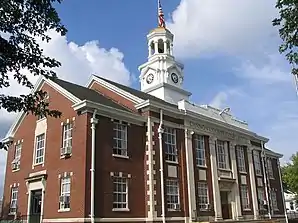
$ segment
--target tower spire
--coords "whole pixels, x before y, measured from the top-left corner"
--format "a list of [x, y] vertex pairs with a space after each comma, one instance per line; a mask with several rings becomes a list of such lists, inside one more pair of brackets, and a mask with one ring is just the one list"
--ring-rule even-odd
[[162, 9], [161, 0], [158, 0], [158, 27], [165, 28], [166, 28], [164, 17], [164, 14]]

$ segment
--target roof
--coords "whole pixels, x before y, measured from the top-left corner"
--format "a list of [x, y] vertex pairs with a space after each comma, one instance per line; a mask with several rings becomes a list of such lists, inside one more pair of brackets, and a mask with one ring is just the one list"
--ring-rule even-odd
[[63, 88], [67, 91], [75, 96], [81, 100], [86, 100], [106, 105], [110, 107], [118, 109], [127, 111], [131, 111], [131, 110], [106, 97], [102, 95], [98, 92], [94, 90], [63, 80], [57, 78], [53, 79], [51, 77], [51, 80]]
[[167, 102], [161, 99], [149, 94], [133, 88], [117, 83], [107, 79], [101, 77], [96, 75], [93, 75], [100, 79], [109, 83], [131, 94], [144, 100], [149, 100], [157, 102], [163, 104], [167, 106], [172, 106], [170, 107], [177, 108], [178, 110], [178, 105], [175, 105]]

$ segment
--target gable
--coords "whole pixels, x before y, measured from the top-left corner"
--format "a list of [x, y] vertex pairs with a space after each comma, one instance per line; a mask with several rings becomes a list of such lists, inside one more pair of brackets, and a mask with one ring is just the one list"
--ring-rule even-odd
[[[81, 100], [69, 92], [64, 89], [53, 81], [49, 79], [47, 79], [41, 76], [36, 83], [34, 89], [30, 92], [32, 93], [38, 91], [42, 89], [46, 86], [48, 86], [54, 90], [55, 91], [62, 95], [72, 103], [77, 103], [81, 101]], [[11, 126], [4, 139], [2, 139], [2, 142], [5, 143], [11, 141], [12, 138], [26, 116], [27, 113], [25, 112], [20, 112], [17, 116], [15, 120]]]

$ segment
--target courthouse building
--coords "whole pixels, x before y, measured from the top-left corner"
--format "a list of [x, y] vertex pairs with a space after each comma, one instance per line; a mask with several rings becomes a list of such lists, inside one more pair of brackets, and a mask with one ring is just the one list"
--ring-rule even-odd
[[177, 62], [173, 54], [173, 35], [165, 26], [162, 10], [159, 5], [159, 26], [148, 33], [148, 60], [139, 67], [141, 88], [137, 90], [92, 74], [86, 86], [81, 86], [59, 79], [50, 79], [40, 78], [35, 86], [35, 90], [46, 89], [51, 108], [60, 110], [63, 114], [61, 118], [39, 117], [24, 113], [19, 115], [2, 141], [8, 148], [7, 164], [4, 189], [2, 217], [6, 219], [22, 218], [31, 222], [201, 222], [249, 220], [260, 222], [266, 219], [278, 219], [282, 222], [284, 218], [284, 202], [281, 184], [279, 159], [283, 156], [265, 148], [269, 139], [250, 130], [247, 123], [233, 116], [229, 108], [221, 110], [207, 105], [199, 105], [190, 101], [191, 93], [183, 88], [184, 76], [182, 64]]

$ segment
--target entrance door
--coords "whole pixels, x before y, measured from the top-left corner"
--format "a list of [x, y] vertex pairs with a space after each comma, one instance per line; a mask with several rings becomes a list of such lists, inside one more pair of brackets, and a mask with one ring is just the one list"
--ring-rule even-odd
[[231, 208], [231, 204], [229, 204], [228, 200], [228, 196], [229, 192], [227, 191], [221, 191], [220, 194], [221, 198], [222, 214], [222, 218], [225, 219], [231, 219], [232, 217]]
[[35, 191], [31, 191], [30, 212], [29, 221], [29, 223], [40, 223], [41, 215], [42, 196], [42, 190], [33, 190]]

